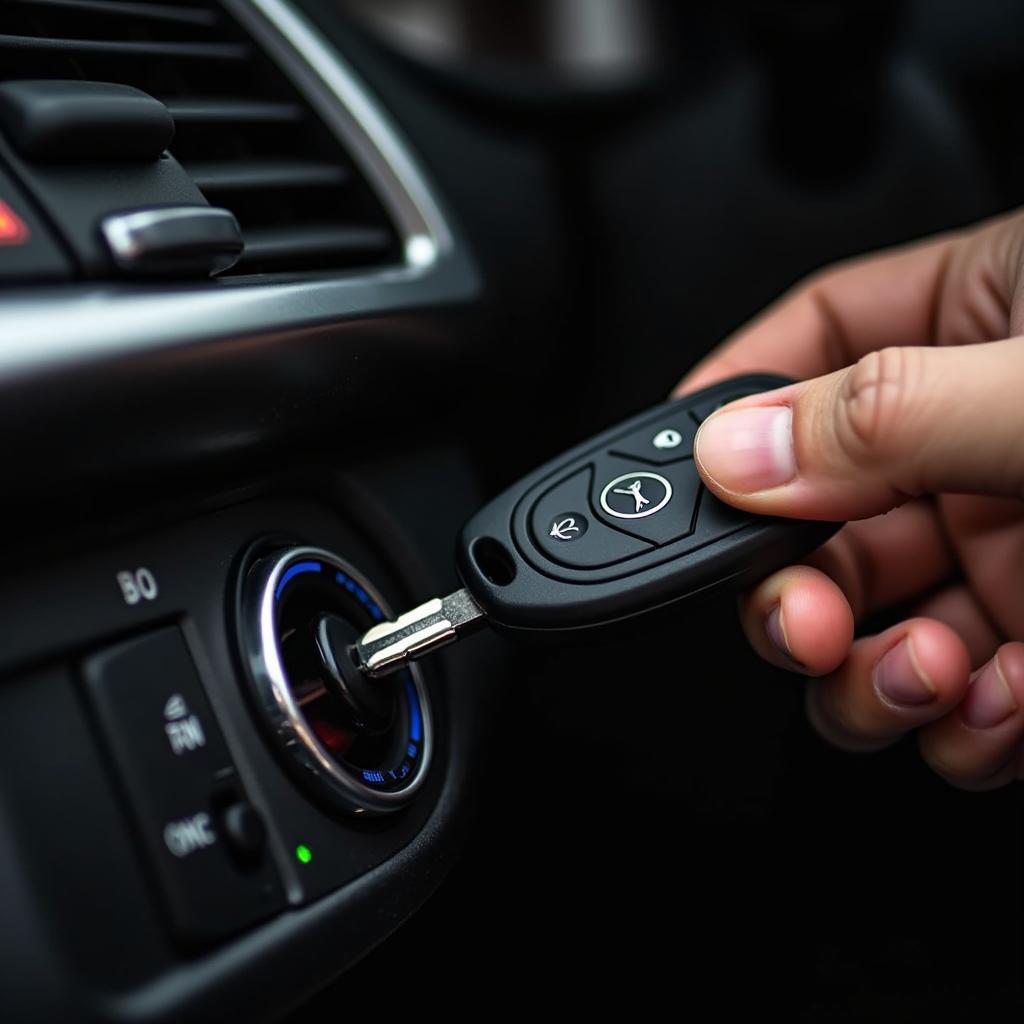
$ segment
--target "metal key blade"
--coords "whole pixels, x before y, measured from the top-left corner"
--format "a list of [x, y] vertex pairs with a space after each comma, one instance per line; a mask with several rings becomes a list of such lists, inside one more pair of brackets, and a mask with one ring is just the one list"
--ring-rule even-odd
[[354, 646], [353, 652], [356, 662], [365, 674], [374, 678], [386, 676], [405, 667], [408, 663], [456, 640], [485, 621], [484, 612], [467, 590], [462, 589], [442, 599], [435, 598], [404, 614], [394, 621], [379, 624], [371, 628]]

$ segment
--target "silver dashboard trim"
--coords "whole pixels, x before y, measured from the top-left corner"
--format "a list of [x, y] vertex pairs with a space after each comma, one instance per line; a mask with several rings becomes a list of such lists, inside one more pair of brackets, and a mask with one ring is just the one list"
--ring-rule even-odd
[[323, 41], [316, 30], [284, 0], [220, 0], [266, 50], [365, 170], [404, 239], [405, 261], [395, 265], [319, 278], [305, 277], [264, 283], [257, 277], [242, 277], [190, 287], [123, 282], [81, 282], [0, 289], [0, 389], [59, 372], [77, 371], [89, 365], [159, 350], [184, 349], [215, 339], [268, 335], [332, 324], [373, 313], [472, 299], [478, 292], [478, 277], [462, 243], [458, 245], [425, 177], [396, 129], [338, 54]]
[[[400, 142], [395, 127], [341, 59], [286, 0], [221, 0], [222, 4], [241, 21], [274, 56], [282, 57], [280, 50], [282, 39], [299, 53], [328, 89], [336, 103], [323, 103], [315, 94], [307, 93], [306, 97], [344, 145], [374, 186], [398, 226], [407, 256], [410, 249], [422, 248], [423, 236], [432, 243], [436, 256], [452, 247], [452, 238], [444, 219], [405, 145]], [[253, 16], [254, 8], [274, 27], [269, 35]], [[430, 264], [421, 256], [415, 265], [424, 266]], [[301, 90], [303, 82], [295, 81]]]
[[[181, 221], [190, 222], [198, 231], [198, 239], [194, 230], [192, 240], [200, 250], [197, 254], [194, 246], [188, 254], [190, 266], [208, 270], [211, 275], [228, 269], [237, 262], [243, 247], [241, 232], [235, 216], [228, 210], [210, 206], [189, 205], [111, 213], [100, 222], [100, 231], [116, 264], [126, 273], [146, 273], [154, 260], [158, 265], [168, 257], [168, 243], [174, 251], [171, 259], [181, 259], [180, 238], [174, 238], [169, 242], [158, 235], [154, 238], [151, 232]], [[217, 249], [210, 250], [210, 242], [215, 242]]]

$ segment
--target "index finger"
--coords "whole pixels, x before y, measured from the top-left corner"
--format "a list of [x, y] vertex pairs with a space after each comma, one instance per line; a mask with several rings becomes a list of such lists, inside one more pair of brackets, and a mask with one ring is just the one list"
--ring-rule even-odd
[[799, 379], [823, 375], [850, 364], [871, 351], [893, 345], [923, 345], [988, 341], [1006, 336], [1022, 244], [1023, 219], [1018, 215], [999, 219], [974, 232], [950, 234], [874, 256], [852, 260], [815, 275], [783, 297], [699, 362], [673, 392], [678, 396], [738, 374], [769, 370]]

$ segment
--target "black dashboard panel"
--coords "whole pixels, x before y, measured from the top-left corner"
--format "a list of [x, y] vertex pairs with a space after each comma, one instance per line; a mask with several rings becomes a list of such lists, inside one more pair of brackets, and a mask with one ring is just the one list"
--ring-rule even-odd
[[[7, 911], [2, 940], [7, 962], [25, 956], [54, 977], [78, 978], [73, 989], [26, 986], [7, 975], [5, 996], [17, 1019], [63, 1019], [84, 1009], [119, 1020], [154, 1011], [169, 1020], [195, 1001], [230, 992], [231, 1009], [265, 1014], [288, 1001], [300, 979], [288, 963], [301, 960], [306, 986], [362, 954], [372, 935], [382, 937], [441, 880], [437, 858], [460, 830], [454, 810], [467, 791], [466, 761], [450, 752], [480, 742], [472, 699], [451, 705], [448, 687], [475, 685], [462, 666], [443, 683], [436, 668], [428, 681], [437, 741], [427, 784], [412, 806], [387, 820], [360, 821], [324, 806], [292, 776], [267, 741], [249, 695], [236, 642], [234, 598], [242, 556], [254, 540], [312, 543], [342, 553], [396, 603], [407, 599], [407, 586], [390, 561], [402, 542], [391, 534], [384, 554], [321, 500], [267, 498], [244, 503], [123, 544], [8, 578], [1, 601], [5, 622], [4, 683], [0, 691], [5, 858], [0, 882]], [[201, 878], [184, 879], [170, 894], [172, 913], [158, 894], [168, 879], [154, 859], [147, 827], [130, 812], [144, 768], [124, 759], [122, 745], [134, 735], [110, 731], [127, 693], [160, 691], [157, 677], [176, 670], [173, 633], [183, 640], [235, 766], [235, 796], [244, 791], [267, 826], [267, 847], [233, 875], [271, 892], [249, 901], [250, 914], [219, 928], [215, 900]], [[110, 706], [97, 701], [97, 683], [126, 646], [145, 653], [118, 683], [121, 701]], [[182, 930], [180, 917], [191, 904], [196, 923], [215, 926], [201, 934]], [[381, 916], [375, 906], [383, 885], [394, 914]], [[157, 707], [151, 707], [153, 742], [162, 747]], [[178, 674], [177, 688], [195, 711], [197, 702]], [[325, 946], [316, 933], [345, 925]], [[206, 751], [211, 746], [211, 720], [205, 717]], [[143, 668], [151, 655], [161, 660], [148, 672]], [[46, 932], [31, 940], [42, 921]]]
[[[296, 6], [281, 0], [191, 0], [179, 5], [45, 5], [28, 0], [0, 11], [0, 44], [13, 54], [0, 79], [60, 79], [68, 96], [89, 76], [148, 89], [180, 122], [168, 155], [140, 170], [129, 146], [99, 160], [85, 148], [52, 166], [34, 150], [1, 144], [13, 233], [4, 248], [49, 243], [50, 273], [13, 259], [0, 296], [0, 428], [10, 440], [0, 459], [17, 492], [8, 503], [0, 667], [0, 898], [4, 903], [0, 995], [10, 1020], [275, 1019], [343, 971], [405, 921], [445, 877], [462, 842], [495, 701], [505, 682], [486, 639], [410, 678], [386, 729], [366, 736], [328, 713], [334, 690], [297, 708], [294, 735], [282, 738], [254, 684], [252, 652], [242, 641], [250, 566], [262, 556], [310, 547], [339, 559], [331, 596], [287, 588], [279, 640], [303, 633], [319, 599], [379, 616], [451, 585], [453, 537], [480, 500], [477, 472], [464, 448], [449, 448], [473, 374], [491, 382], [491, 400], [508, 402], [516, 389], [470, 244], [439, 188], [389, 116]], [[191, 204], [230, 202], [253, 256], [221, 280], [128, 279], [107, 259], [97, 225], [119, 206], [186, 201], [158, 185], [170, 175]], [[292, 755], [302, 745], [379, 796], [375, 804], [335, 800]], [[263, 67], [231, 77], [213, 62], [247, 63], [258, 55]], [[519, 316], [528, 325], [545, 316], [546, 297]], [[394, 236], [376, 249], [376, 224], [383, 215]], [[303, 687], [308, 650], [293, 665]], [[289, 84], [270, 87], [272, 65]]]
[[[276, 0], [194, 4], [218, 24], [228, 18], [241, 43], [151, 42], [156, 25], [176, 39], [190, 30], [154, 10], [133, 33], [116, 17], [66, 25], [67, 35], [80, 30], [86, 55], [98, 34], [116, 36], [106, 47], [123, 58], [90, 70], [152, 87], [183, 122], [175, 141], [191, 154], [170, 193], [147, 181], [168, 176], [173, 159], [142, 166], [82, 154], [72, 163], [52, 164], [9, 151], [5, 160], [68, 251], [81, 250], [104, 216], [129, 207], [183, 202], [181, 188], [198, 197], [191, 175], [216, 199], [228, 181], [247, 194], [269, 182], [261, 205], [273, 207], [295, 175], [332, 172], [332, 164], [292, 159], [292, 135], [233, 139], [232, 159], [194, 159], [196, 152], [217, 155], [217, 130], [228, 132], [233, 118], [271, 118], [286, 103], [266, 101], [267, 114], [245, 112], [247, 80], [232, 66], [178, 86], [174, 68], [205, 64], [195, 46], [230, 47], [278, 66], [293, 91], [305, 133], [334, 136], [344, 161], [333, 170], [345, 182], [360, 173], [372, 184], [398, 236], [397, 248], [360, 266], [262, 272], [209, 281], [126, 280], [96, 270], [104, 255], [91, 251], [83, 273], [100, 281], [74, 281], [55, 289], [15, 284], [5, 291], [0, 378], [8, 429], [30, 420], [31, 432], [9, 457], [41, 489], [49, 475], [38, 468], [62, 458], [61, 443], [69, 432], [88, 431], [69, 475], [86, 480], [151, 472], [165, 460], [193, 469], [287, 439], [357, 422], [382, 387], [393, 393], [397, 413], [406, 408], [424, 374], [436, 372], [439, 398], [450, 375], [442, 372], [484, 328], [482, 319], [471, 332], [464, 316], [480, 293], [480, 280], [467, 244], [457, 233], [442, 199], [388, 117], [334, 52], [290, 4]], [[34, 21], [31, 10], [26, 20], [14, 20], [14, 44], [62, 54], [60, 13]], [[359, 207], [337, 209], [338, 195], [314, 181], [303, 188], [324, 222], [336, 216], [366, 217]], [[254, 230], [246, 248], [285, 251], [279, 228], [273, 238]], [[89, 62], [57, 66], [54, 75], [84, 74]], [[151, 82], [133, 67], [147, 56], [154, 71]], [[357, 223], [342, 228], [355, 240], [369, 229]], [[209, 98], [234, 90], [243, 93], [231, 102]], [[16, 77], [20, 65], [12, 64], [0, 77]], [[190, 122], [205, 117], [204, 135]]]

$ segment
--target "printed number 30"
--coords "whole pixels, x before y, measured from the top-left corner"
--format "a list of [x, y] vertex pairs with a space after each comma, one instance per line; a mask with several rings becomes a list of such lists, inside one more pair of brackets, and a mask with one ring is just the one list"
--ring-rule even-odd
[[158, 595], [158, 586], [154, 576], [148, 568], [140, 567], [133, 572], [126, 570], [118, 572], [116, 576], [125, 603], [130, 606], [137, 604], [140, 600], [153, 601]]

